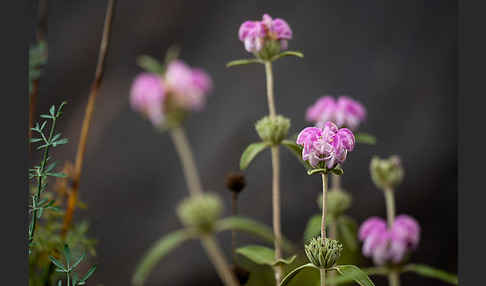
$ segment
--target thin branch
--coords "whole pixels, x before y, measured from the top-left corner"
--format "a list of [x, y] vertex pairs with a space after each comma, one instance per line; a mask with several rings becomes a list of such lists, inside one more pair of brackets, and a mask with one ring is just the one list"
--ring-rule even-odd
[[85, 110], [85, 115], [82, 126], [80, 138], [77, 151], [72, 182], [72, 188], [69, 194], [67, 210], [64, 219], [64, 223], [62, 232], [64, 236], [71, 224], [74, 210], [76, 206], [80, 180], [85, 153], [89, 130], [94, 110], [95, 103], [104, 73], [105, 60], [107, 55], [110, 40], [111, 28], [116, 0], [109, 0], [106, 13], [103, 32], [98, 59], [94, 82], [92, 84], [87, 106]]

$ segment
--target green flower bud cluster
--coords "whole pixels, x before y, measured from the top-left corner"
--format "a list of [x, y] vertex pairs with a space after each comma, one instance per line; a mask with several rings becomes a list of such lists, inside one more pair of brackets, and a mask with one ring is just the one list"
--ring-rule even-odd
[[263, 60], [270, 60], [274, 57], [279, 54], [281, 49], [281, 45], [280, 41], [271, 39], [269, 39], [265, 41], [265, 43], [262, 48], [256, 55], [259, 58]]
[[320, 268], [326, 269], [332, 267], [336, 262], [340, 258], [343, 247], [339, 241], [327, 238], [322, 239], [319, 235], [318, 237], [312, 239], [305, 247], [305, 252], [307, 257], [311, 263]]
[[[342, 214], [351, 206], [352, 200], [351, 196], [348, 192], [342, 191], [332, 191], [327, 193], [327, 197], [326, 210], [328, 215], [334, 218], [338, 217]], [[320, 194], [317, 201], [318, 205], [322, 210], [322, 194]]]
[[377, 187], [383, 190], [389, 189], [393, 189], [399, 185], [403, 179], [404, 173], [400, 158], [395, 155], [387, 159], [381, 159], [375, 156], [371, 159], [370, 168], [371, 176], [373, 181]]
[[208, 193], [188, 197], [180, 203], [177, 209], [177, 213], [180, 219], [185, 226], [194, 228], [203, 233], [212, 232], [215, 221], [220, 218], [223, 208], [222, 202], [218, 196]]
[[284, 116], [278, 115], [273, 118], [267, 115], [255, 123], [255, 128], [261, 139], [265, 142], [271, 143], [273, 145], [278, 145], [281, 141], [287, 137], [290, 126], [290, 120]]

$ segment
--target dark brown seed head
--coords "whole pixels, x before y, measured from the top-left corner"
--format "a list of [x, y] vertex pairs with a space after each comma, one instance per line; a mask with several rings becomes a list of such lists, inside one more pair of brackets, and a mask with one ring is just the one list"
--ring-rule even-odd
[[231, 270], [238, 280], [240, 285], [244, 285], [248, 282], [250, 274], [247, 270], [237, 265], [231, 265]]
[[226, 181], [226, 185], [229, 190], [233, 192], [238, 193], [242, 191], [245, 188], [246, 184], [244, 175], [241, 173], [229, 173], [227, 176]]

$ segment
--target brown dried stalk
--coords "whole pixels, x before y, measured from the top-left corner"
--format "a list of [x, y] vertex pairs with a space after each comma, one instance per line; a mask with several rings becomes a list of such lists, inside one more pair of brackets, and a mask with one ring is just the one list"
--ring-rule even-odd
[[105, 16], [105, 18], [102, 38], [101, 40], [97, 66], [94, 81], [92, 84], [88, 101], [86, 108], [78, 146], [72, 179], [72, 185], [69, 194], [62, 232], [63, 235], [65, 235], [70, 226], [76, 206], [82, 169], [89, 129], [93, 115], [95, 103], [102, 80], [103, 79], [105, 62], [108, 50], [111, 31], [111, 26], [113, 19], [113, 13], [116, 0], [109, 0]]

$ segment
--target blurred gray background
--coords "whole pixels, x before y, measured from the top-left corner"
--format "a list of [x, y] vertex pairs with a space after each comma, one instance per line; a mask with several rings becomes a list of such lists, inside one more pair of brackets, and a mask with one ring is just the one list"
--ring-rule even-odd
[[[375, 134], [379, 142], [376, 146], [358, 145], [344, 166], [343, 187], [353, 193], [354, 203], [349, 213], [360, 222], [372, 215], [385, 216], [384, 197], [369, 178], [368, 164], [372, 155], [386, 156], [397, 154], [401, 156], [406, 170], [405, 181], [396, 192], [398, 214], [406, 213], [418, 219], [422, 227], [422, 237], [419, 248], [412, 256], [413, 261], [433, 265], [451, 272], [457, 272], [457, 149], [456, 103], [457, 1], [260, 1], [119, 1], [116, 9], [110, 50], [91, 128], [81, 185], [81, 199], [89, 205], [88, 211], [76, 212], [76, 219], [90, 219], [91, 235], [99, 241], [96, 262], [100, 265], [92, 280], [92, 285], [128, 285], [136, 264], [145, 250], [164, 234], [181, 227], [174, 211], [177, 203], [188, 194], [178, 158], [167, 134], [157, 133], [149, 123], [130, 109], [128, 98], [131, 81], [141, 70], [136, 64], [137, 55], [148, 54], [162, 59], [167, 48], [174, 43], [182, 47], [181, 58], [193, 65], [206, 69], [213, 78], [215, 87], [203, 112], [192, 114], [185, 124], [205, 188], [221, 194], [226, 200], [226, 214], [229, 214], [229, 194], [223, 186], [227, 172], [237, 170], [240, 154], [248, 144], [258, 140], [252, 124], [267, 113], [263, 66], [252, 65], [227, 69], [224, 64], [231, 60], [249, 57], [237, 35], [238, 27], [244, 20], [259, 19], [265, 13], [287, 20], [294, 34], [288, 49], [303, 51], [305, 59], [285, 58], [274, 64], [275, 87], [277, 111], [292, 119], [292, 134], [309, 124], [304, 121], [306, 108], [323, 94], [347, 94], [362, 102], [368, 110], [368, 118], [359, 130]], [[89, 90], [94, 75], [106, 5], [106, 1], [94, 0], [77, 1], [66, 0], [49, 2], [49, 62], [41, 83], [38, 111], [44, 112], [51, 105], [67, 99], [66, 114], [59, 128], [72, 143], [58, 149], [56, 159], [62, 161], [74, 157]], [[318, 177], [309, 177], [291, 154], [283, 150], [281, 154], [282, 166], [282, 217], [284, 234], [294, 241], [300, 241], [308, 218], [319, 211], [315, 201], [322, 185]], [[199, 242], [189, 242], [169, 255], [150, 276], [148, 285], [221, 285]], [[271, 225], [271, 171], [270, 152], [259, 156], [246, 172], [248, 187], [241, 196], [240, 207], [242, 213]], [[404, 285], [444, 285], [437, 281], [406, 274], [402, 280]], [[218, 236], [229, 255], [229, 233]], [[385, 280], [377, 279], [377, 285], [386, 285]]]

